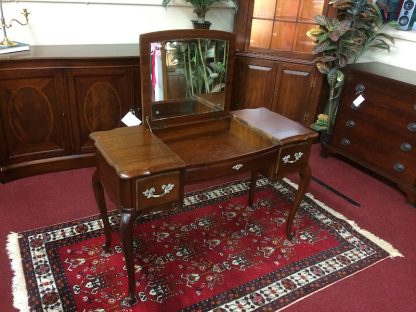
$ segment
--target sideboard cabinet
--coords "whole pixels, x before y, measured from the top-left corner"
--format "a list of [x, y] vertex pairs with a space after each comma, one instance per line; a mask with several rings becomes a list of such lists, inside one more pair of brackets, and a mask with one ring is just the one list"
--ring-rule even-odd
[[328, 0], [311, 1], [301, 0], [249, 0], [241, 3], [235, 21], [234, 27], [237, 43], [237, 53], [232, 104], [234, 109], [265, 107], [286, 117], [308, 126], [314, 121], [321, 108], [321, 93], [323, 78], [314, 64], [312, 50], [315, 44], [306, 35], [307, 30], [316, 27], [315, 15], [328, 15]]
[[40, 173], [91, 166], [94, 164], [94, 148], [88, 134], [94, 131], [111, 129], [121, 126], [120, 118], [129, 111], [140, 106], [140, 91], [138, 45], [87, 45], [83, 46], [32, 46], [29, 53], [19, 53], [0, 56], [0, 182], [4, 183], [15, 179]]
[[[408, 203], [416, 205], [416, 72], [382, 63], [373, 62], [359, 64], [349, 65], [346, 72], [346, 82], [342, 93], [337, 117], [329, 143], [324, 144], [324, 152], [339, 154], [365, 167], [395, 183], [406, 194]], [[363, 100], [361, 104], [357, 98]]]

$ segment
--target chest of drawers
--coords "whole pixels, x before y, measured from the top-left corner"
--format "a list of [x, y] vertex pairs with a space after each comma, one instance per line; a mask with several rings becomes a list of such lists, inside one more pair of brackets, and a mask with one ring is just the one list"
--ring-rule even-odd
[[[324, 146], [326, 152], [339, 154], [369, 169], [395, 183], [406, 194], [408, 202], [414, 205], [416, 204], [416, 72], [380, 63], [363, 63], [349, 66], [346, 72], [346, 82], [341, 97], [337, 118], [332, 133], [330, 142]], [[353, 103], [360, 95], [365, 99], [361, 104], [357, 105]]]

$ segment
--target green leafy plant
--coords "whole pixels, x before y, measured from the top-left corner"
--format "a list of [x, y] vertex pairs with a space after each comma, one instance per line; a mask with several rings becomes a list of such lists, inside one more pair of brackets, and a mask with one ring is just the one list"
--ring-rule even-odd
[[[204, 23], [206, 14], [213, 4], [220, 2], [232, 2], [234, 5], [235, 10], [237, 11], [239, 5], [238, 0], [183, 0], [188, 3], [189, 3], [193, 6], [194, 10], [194, 13], [197, 15], [199, 24], [200, 23]], [[163, 0], [162, 5], [163, 7], [167, 7], [170, 3], [175, 2], [175, 0]]]
[[[328, 17], [319, 15], [314, 18], [320, 27], [311, 29], [307, 33], [308, 37], [315, 41], [315, 46], [313, 52], [316, 56], [315, 59], [316, 65], [319, 71], [326, 76], [329, 87], [329, 96], [324, 108], [324, 114], [320, 114], [316, 122], [310, 126], [315, 130], [330, 133], [336, 117], [341, 91], [344, 85], [345, 77], [343, 70], [349, 63], [354, 63], [362, 53], [371, 48], [376, 48], [390, 51], [390, 45], [394, 43], [394, 39], [386, 34], [379, 31], [383, 23], [383, 18], [379, 8], [380, 5], [384, 5], [384, 1], [360, 0], [332, 0], [328, 3], [337, 10], [337, 17]], [[327, 118], [322, 116], [327, 114]]]

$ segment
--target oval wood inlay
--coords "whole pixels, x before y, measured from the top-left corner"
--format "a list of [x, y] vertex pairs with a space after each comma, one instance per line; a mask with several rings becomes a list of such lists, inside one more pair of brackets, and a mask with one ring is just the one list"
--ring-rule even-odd
[[51, 134], [54, 124], [52, 107], [46, 96], [39, 90], [29, 87], [24, 87], [17, 90], [11, 97], [8, 107], [8, 119], [10, 123], [10, 128], [17, 140], [23, 143], [38, 144], [48, 140]]
[[109, 130], [117, 127], [121, 113], [121, 101], [115, 89], [110, 84], [100, 82], [91, 86], [84, 100], [84, 119], [89, 131], [92, 132], [94, 131]]

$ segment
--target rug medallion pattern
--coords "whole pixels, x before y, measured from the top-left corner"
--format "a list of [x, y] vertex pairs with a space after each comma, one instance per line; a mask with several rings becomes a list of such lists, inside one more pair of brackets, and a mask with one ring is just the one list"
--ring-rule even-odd
[[351, 228], [348, 223], [335, 217], [309, 197], [305, 198], [292, 226], [296, 233], [292, 240], [288, 240], [285, 233], [286, 218], [295, 194], [295, 189], [284, 181], [272, 182], [263, 178], [258, 180], [255, 201], [252, 207], [247, 206], [248, 181], [241, 181], [211, 188], [205, 191], [186, 194], [184, 205], [181, 210], [159, 215], [153, 215], [138, 220], [135, 230], [136, 295], [139, 303], [131, 308], [122, 305], [127, 289], [127, 278], [118, 229], [120, 216], [115, 212], [110, 213], [110, 220], [113, 230], [113, 240], [110, 253], [105, 253], [101, 246], [104, 241], [102, 222], [98, 216], [22, 233], [19, 239], [30, 309], [34, 311], [210, 311], [220, 312], [237, 311], [276, 311], [309, 294], [348, 276], [389, 256], [387, 252]]

